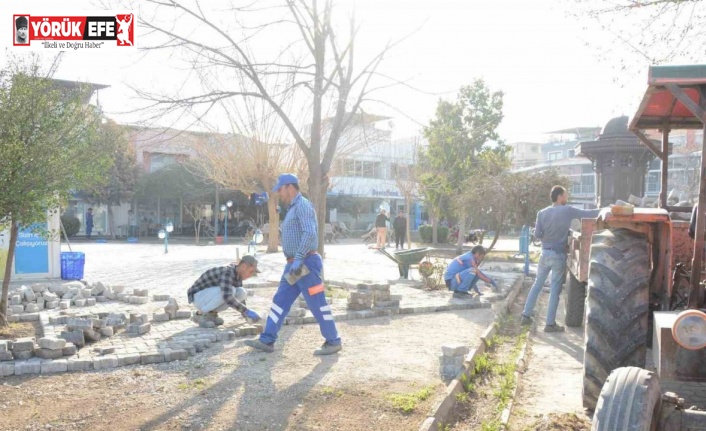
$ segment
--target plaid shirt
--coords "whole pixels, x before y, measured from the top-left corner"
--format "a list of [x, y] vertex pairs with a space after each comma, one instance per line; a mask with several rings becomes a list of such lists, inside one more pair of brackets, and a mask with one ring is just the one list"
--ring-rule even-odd
[[235, 264], [231, 264], [225, 266], [215, 267], [210, 269], [201, 275], [197, 281], [188, 289], [187, 294], [189, 303], [193, 302], [195, 294], [208, 288], [218, 286], [221, 288], [224, 302], [241, 313], [247, 311], [246, 306], [233, 297], [233, 287], [242, 287], [242, 280], [238, 275]]
[[309, 252], [317, 250], [318, 245], [317, 222], [316, 214], [311, 203], [299, 193], [293, 200], [290, 205], [286, 216], [282, 226], [282, 245], [284, 254], [288, 258], [303, 259]]

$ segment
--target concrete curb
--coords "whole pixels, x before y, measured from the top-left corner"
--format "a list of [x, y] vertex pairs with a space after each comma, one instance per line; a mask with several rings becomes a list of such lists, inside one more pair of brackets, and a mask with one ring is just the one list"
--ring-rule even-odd
[[509, 305], [512, 304], [521, 290], [526, 276], [518, 277], [513, 285], [510, 292], [501, 304], [494, 320], [482, 333], [478, 346], [470, 351], [467, 355], [464, 361], [464, 370], [447, 386], [446, 393], [440, 403], [435, 407], [431, 416], [427, 417], [420, 427], [418, 431], [438, 431], [440, 425], [443, 426], [448, 420], [451, 412], [456, 403], [456, 394], [460, 393], [463, 389], [463, 385], [461, 381], [462, 376], [470, 377], [475, 366], [476, 358], [485, 353], [487, 348], [488, 342], [497, 332], [497, 322], [501, 319], [508, 313]]
[[501, 414], [501, 429], [506, 430], [511, 416], [514, 405], [514, 402], [521, 388], [521, 377], [525, 370], [527, 351], [534, 328], [528, 332], [528, 335], [519, 356], [516, 361], [516, 369], [514, 373], [515, 385], [512, 396], [507, 406], [503, 410]]

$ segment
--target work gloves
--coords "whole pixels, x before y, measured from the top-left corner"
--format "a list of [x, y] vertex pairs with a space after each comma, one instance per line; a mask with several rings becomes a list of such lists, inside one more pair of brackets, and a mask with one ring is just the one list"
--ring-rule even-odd
[[290, 272], [297, 276], [301, 274], [301, 272], [303, 264], [303, 260], [301, 259], [295, 259], [292, 264], [290, 268]]
[[254, 322], [258, 322], [260, 320], [260, 316], [255, 312], [252, 310], [247, 309], [243, 314], [243, 316], [250, 319]]

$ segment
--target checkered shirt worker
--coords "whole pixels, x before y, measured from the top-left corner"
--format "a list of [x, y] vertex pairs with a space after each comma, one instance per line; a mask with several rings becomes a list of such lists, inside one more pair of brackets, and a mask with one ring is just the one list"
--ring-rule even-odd
[[[279, 287], [273, 299], [264, 330], [258, 339], [245, 341], [245, 345], [267, 352], [273, 352], [278, 333], [294, 301], [301, 294], [318, 323], [325, 342], [322, 346], [313, 353], [317, 355], [328, 355], [340, 351], [342, 347], [330, 306], [326, 301], [323, 282], [321, 275], [323, 267], [322, 258], [317, 252], [318, 239], [316, 214], [312, 205], [299, 191], [298, 178], [292, 174], [281, 174], [272, 192], [279, 192], [280, 200], [289, 205], [286, 217], [282, 225], [282, 247], [287, 261]], [[299, 278], [291, 284], [287, 279], [290, 274]], [[308, 271], [302, 273], [305, 266]]]

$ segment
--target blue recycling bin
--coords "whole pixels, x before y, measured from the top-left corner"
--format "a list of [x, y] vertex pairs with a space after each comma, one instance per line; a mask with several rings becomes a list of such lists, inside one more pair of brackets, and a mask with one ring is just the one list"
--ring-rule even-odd
[[61, 252], [60, 256], [61, 270], [61, 278], [64, 280], [78, 280], [82, 279], [84, 275], [85, 255], [83, 252]]

